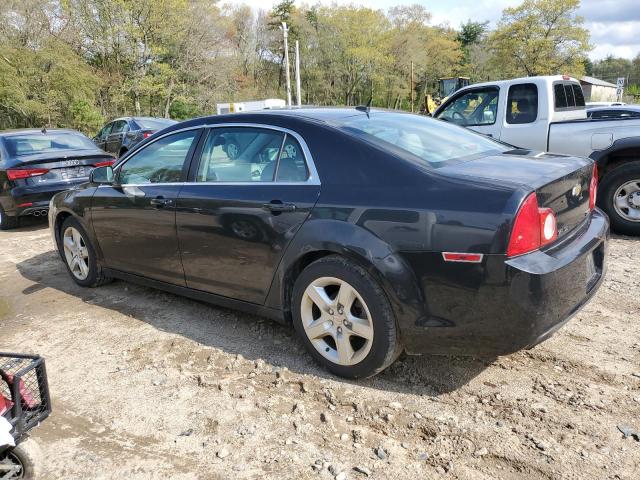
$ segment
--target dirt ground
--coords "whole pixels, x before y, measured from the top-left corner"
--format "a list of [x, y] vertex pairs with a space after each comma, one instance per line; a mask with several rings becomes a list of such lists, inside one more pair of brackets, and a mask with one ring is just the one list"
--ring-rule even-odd
[[54, 251], [45, 223], [32, 222], [18, 230], [0, 233], [0, 350], [38, 352], [46, 358], [55, 413], [32, 433], [45, 453], [46, 479], [328, 479], [392, 479], [439, 478], [466, 479], [637, 479], [640, 475], [640, 442], [632, 436], [624, 438], [618, 427], [640, 429], [640, 239], [612, 238], [607, 278], [594, 300], [559, 333], [534, 349], [489, 362], [459, 357], [406, 357], [374, 379], [350, 383], [333, 376], [314, 364], [287, 328], [266, 320], [119, 281], [96, 289], [82, 289], [72, 282]]

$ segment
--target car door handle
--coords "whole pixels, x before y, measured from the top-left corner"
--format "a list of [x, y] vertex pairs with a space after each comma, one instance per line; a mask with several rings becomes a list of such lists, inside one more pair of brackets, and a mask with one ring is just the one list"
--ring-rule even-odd
[[170, 199], [166, 199], [162, 197], [157, 197], [150, 200], [150, 205], [156, 208], [163, 208], [172, 204], [174, 202]]
[[297, 208], [295, 204], [288, 203], [284, 203], [280, 201], [275, 201], [275, 200], [271, 202], [263, 204], [262, 208], [273, 213], [289, 212], [293, 212]]

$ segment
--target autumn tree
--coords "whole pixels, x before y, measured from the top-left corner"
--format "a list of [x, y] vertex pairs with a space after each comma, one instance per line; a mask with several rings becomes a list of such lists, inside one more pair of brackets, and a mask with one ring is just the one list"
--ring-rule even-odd
[[584, 19], [576, 14], [581, 0], [525, 0], [520, 6], [505, 9], [496, 29], [489, 37], [488, 44], [492, 52], [494, 72], [503, 77], [527, 76], [568, 73], [578, 76], [584, 73], [584, 57], [590, 49], [588, 32], [584, 27]]

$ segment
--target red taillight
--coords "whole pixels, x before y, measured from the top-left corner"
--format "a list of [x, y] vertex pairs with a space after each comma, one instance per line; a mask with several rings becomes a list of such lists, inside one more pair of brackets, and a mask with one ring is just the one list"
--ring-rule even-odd
[[481, 263], [483, 258], [483, 254], [469, 253], [443, 252], [443, 257], [445, 261], [449, 262], [472, 263]]
[[95, 167], [99, 167], [112, 166], [115, 162], [115, 160], [107, 160], [109, 161], [104, 161], [95, 163], [94, 165]]
[[592, 176], [590, 184], [589, 195], [590, 195], [589, 200], [589, 205], [590, 211], [594, 209], [596, 205], [597, 196], [598, 180], [598, 171], [597, 166], [598, 165], [594, 164]]
[[555, 214], [550, 208], [539, 208], [536, 194], [532, 193], [525, 199], [518, 212], [515, 219], [507, 251], [507, 256], [512, 257], [528, 253], [556, 240], [558, 234]]
[[11, 169], [7, 170], [7, 175], [9, 180], [14, 180], [23, 179], [36, 176], [43, 175], [49, 172], [49, 169], [39, 168], [32, 169]]
[[143, 139], [145, 139], [151, 136], [155, 132], [144, 132], [143, 135]]

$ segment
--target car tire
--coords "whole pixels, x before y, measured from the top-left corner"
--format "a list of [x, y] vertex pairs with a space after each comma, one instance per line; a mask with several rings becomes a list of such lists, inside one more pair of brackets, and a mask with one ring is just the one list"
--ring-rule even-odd
[[[331, 255], [320, 259], [307, 266], [296, 279], [291, 297], [294, 328], [305, 346], [316, 361], [336, 375], [352, 379], [369, 377], [377, 374], [393, 363], [403, 350], [394, 314], [384, 291], [372, 276], [361, 266], [341, 256]], [[341, 308], [340, 301], [344, 297], [345, 304], [352, 303], [350, 308]]]
[[[109, 282], [111, 278], [105, 276], [101, 267], [97, 261], [95, 250], [89, 239], [88, 235], [78, 220], [73, 217], [68, 217], [62, 224], [58, 238], [58, 249], [68, 271], [73, 280], [79, 285], [85, 287], [96, 287]], [[67, 238], [73, 241], [73, 244], [65, 244]]]
[[41, 450], [38, 444], [32, 439], [27, 437], [16, 446], [0, 454], [0, 463], [4, 462], [22, 467], [22, 476], [16, 477], [24, 480], [37, 480], [42, 478], [43, 470], [43, 458]]
[[[635, 194], [640, 200], [640, 161], [634, 161], [620, 166], [612, 170], [606, 174], [600, 183], [598, 191], [598, 206], [604, 210], [609, 217], [612, 230], [616, 233], [635, 236], [640, 235], [640, 207], [631, 206], [628, 202], [629, 195], [634, 193], [630, 190], [639, 189]], [[639, 217], [634, 221], [633, 214]]]
[[224, 145], [224, 150], [230, 160], [234, 160], [238, 158], [242, 152], [239, 143], [235, 140], [231, 140]]
[[0, 230], [7, 230], [19, 227], [19, 217], [15, 216], [8, 216], [0, 205]]

